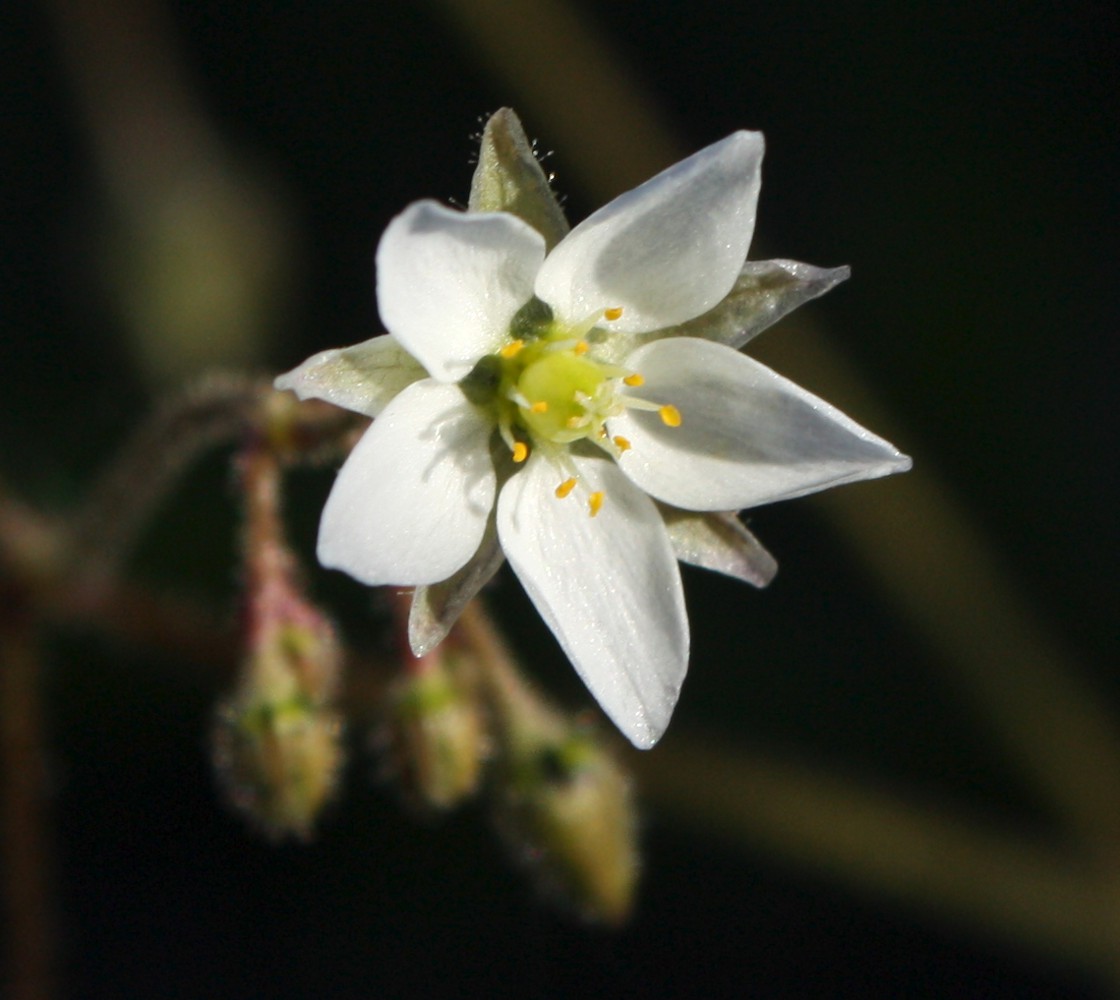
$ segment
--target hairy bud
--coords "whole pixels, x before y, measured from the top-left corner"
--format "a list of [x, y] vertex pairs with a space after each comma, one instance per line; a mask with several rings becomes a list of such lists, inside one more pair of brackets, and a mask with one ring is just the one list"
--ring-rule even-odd
[[486, 753], [486, 733], [469, 662], [462, 654], [441, 650], [424, 658], [415, 670], [399, 678], [391, 689], [388, 708], [390, 732], [396, 767], [406, 792], [422, 805], [440, 811], [453, 808], [477, 792]]

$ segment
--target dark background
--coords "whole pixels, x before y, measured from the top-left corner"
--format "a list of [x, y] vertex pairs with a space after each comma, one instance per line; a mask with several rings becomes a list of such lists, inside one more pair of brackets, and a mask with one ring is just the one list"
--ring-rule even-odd
[[[891, 422], [872, 426], [948, 482], [1012, 581], [1105, 702], [1115, 704], [1115, 341], [1119, 316], [1117, 269], [1117, 12], [1111, 4], [576, 3], [689, 151], [742, 127], [764, 130], [768, 142], [755, 255], [852, 265], [853, 279], [814, 308], [829, 337], [862, 373]], [[65, 996], [184, 998], [426, 996], [1082, 997], [1100, 995], [1087, 973], [746, 847], [707, 839], [654, 803], [644, 806], [645, 878], [634, 921], [619, 933], [587, 927], [540, 904], [493, 838], [485, 809], [472, 807], [440, 824], [419, 824], [401, 810], [356, 731], [344, 794], [310, 847], [274, 847], [253, 838], [216, 797], [205, 745], [209, 716], [224, 679], [67, 629], [51, 645], [48, 724]], [[171, 30], [200, 102], [220, 134], [268, 175], [291, 218], [296, 276], [259, 370], [282, 371], [319, 349], [356, 342], [378, 331], [370, 261], [381, 230], [416, 197], [466, 198], [479, 115], [510, 104], [547, 149], [557, 144], [523, 99], [433, 4], [171, 4]], [[943, 675], [935, 648], [896, 613], [859, 557], [812, 500], [757, 511], [750, 522], [783, 566], [765, 593], [687, 571], [694, 634], [693, 671], [663, 749], [690, 733], [838, 767], [1057, 840], [1062, 835], [1045, 799], [1023, 781]], [[66, 11], [10, 3], [0, 15], [3, 225], [0, 266], [1, 475], [29, 498], [57, 510], [71, 504], [158, 394], [133, 363], [98, 277], [99, 180], [55, 30]], [[220, 456], [193, 475], [139, 552], [137, 574], [232, 607], [234, 518]], [[495, 595], [529, 669], [572, 706], [587, 699], [510, 581]], [[597, 206], [569, 164], [613, 151], [559, 148], [549, 162], [574, 220]], [[329, 474], [296, 479], [291, 531], [306, 553]], [[316, 573], [315, 591], [361, 629], [366, 599], [355, 585]], [[892, 481], [855, 486], [873, 502]]]

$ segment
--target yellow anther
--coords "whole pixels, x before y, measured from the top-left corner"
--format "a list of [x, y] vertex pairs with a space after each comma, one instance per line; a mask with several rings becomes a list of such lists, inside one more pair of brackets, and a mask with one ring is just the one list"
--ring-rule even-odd
[[532, 413], [542, 414], [548, 412], [548, 405], [547, 401], [542, 400], [536, 402], [531, 405], [530, 409]]
[[566, 424], [567, 428], [572, 429], [577, 429], [584, 425], [585, 421], [585, 417], [576, 416], [572, 416], [567, 419]]
[[614, 307], [604, 310], [604, 318], [609, 321], [614, 321], [620, 318], [623, 314], [623, 308], [619, 307]]
[[663, 423], [667, 426], [675, 428], [681, 426], [682, 418], [680, 412], [676, 407], [670, 404], [667, 404], [660, 407], [658, 412]]
[[638, 373], [634, 373], [622, 379], [625, 385], [632, 387], [637, 387], [644, 384], [644, 377]]
[[529, 452], [527, 445], [522, 442], [518, 441], [514, 443], [512, 454], [513, 461], [516, 463], [522, 463], [527, 459]]
[[579, 340], [572, 350], [576, 356], [581, 356], [587, 353], [589, 349], [589, 344], [584, 340]]
[[589, 497], [589, 508], [591, 517], [595, 517], [599, 512], [602, 507], [604, 499], [604, 493], [601, 491], [594, 491]]
[[568, 496], [576, 486], [577, 482], [576, 478], [569, 478], [560, 484], [555, 490], [555, 497], [562, 499]]
[[630, 441], [624, 437], [620, 436], [615, 436], [612, 440], [616, 447], [619, 449], [620, 453], [628, 450], [632, 447]]
[[499, 352], [502, 358], [509, 360], [515, 357], [524, 347], [524, 341], [521, 339], [517, 339], [502, 347]]

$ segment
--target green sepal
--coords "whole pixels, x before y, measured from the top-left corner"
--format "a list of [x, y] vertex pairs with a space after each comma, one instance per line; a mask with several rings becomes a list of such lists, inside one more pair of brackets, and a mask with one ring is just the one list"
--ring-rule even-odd
[[482, 133], [478, 161], [472, 180], [468, 206], [469, 212], [507, 212], [525, 221], [542, 235], [549, 251], [568, 233], [569, 225], [517, 116], [511, 109], [505, 108], [494, 113], [487, 122]]
[[409, 385], [427, 377], [426, 370], [389, 335], [381, 335], [353, 346], [322, 351], [273, 381], [276, 389], [293, 391], [302, 400], [314, 398], [375, 418], [387, 404]]
[[778, 566], [774, 558], [745, 526], [735, 512], [719, 513], [685, 511], [659, 502], [657, 506], [661, 514], [677, 559], [683, 562], [732, 577], [759, 588], [767, 586], [775, 576]]
[[408, 624], [410, 646], [416, 656], [423, 656], [435, 649], [446, 637], [465, 607], [496, 573], [505, 559], [497, 537], [495, 517], [491, 512], [483, 538], [476, 553], [460, 570], [441, 583], [417, 587], [414, 593]]
[[639, 338], [644, 342], [668, 336], [682, 336], [702, 338], [739, 349], [755, 336], [804, 303], [825, 293], [850, 276], [849, 267], [824, 268], [789, 260], [747, 261], [728, 296], [706, 313], [679, 326], [651, 332]]

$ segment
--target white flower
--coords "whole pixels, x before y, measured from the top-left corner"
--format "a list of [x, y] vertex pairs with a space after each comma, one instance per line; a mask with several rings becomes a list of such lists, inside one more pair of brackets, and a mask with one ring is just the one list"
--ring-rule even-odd
[[729, 512], [906, 469], [909, 459], [829, 405], [734, 349], [760, 328], [847, 275], [788, 262], [744, 263], [754, 224], [764, 140], [759, 133], [739, 132], [676, 165], [596, 212], [547, 252], [544, 236], [512, 213], [457, 213], [428, 200], [414, 204], [390, 223], [377, 251], [377, 297], [388, 334], [344, 351], [324, 351], [275, 384], [377, 417], [341, 469], [322, 515], [318, 559], [368, 584], [434, 585], [479, 562], [494, 569], [492, 531], [537, 608], [601, 706], [637, 747], [652, 747], [666, 727], [687, 668], [689, 636], [677, 557], [740, 575], [702, 535], [725, 531], [735, 538], [725, 551], [756, 552], [755, 582], [765, 583], [773, 571], [768, 556], [736, 522], [694, 518], [682, 512]]

